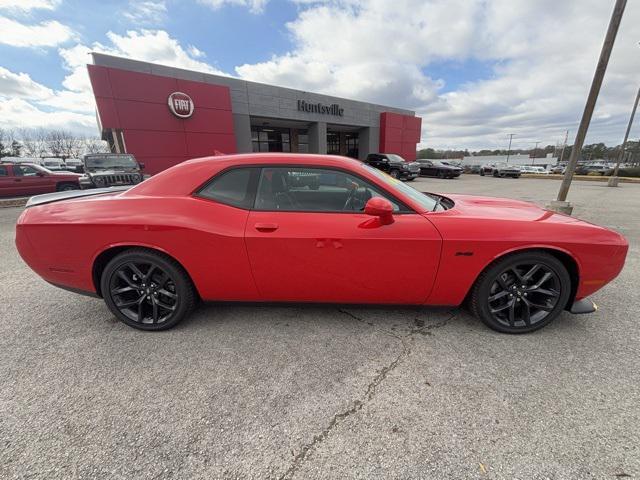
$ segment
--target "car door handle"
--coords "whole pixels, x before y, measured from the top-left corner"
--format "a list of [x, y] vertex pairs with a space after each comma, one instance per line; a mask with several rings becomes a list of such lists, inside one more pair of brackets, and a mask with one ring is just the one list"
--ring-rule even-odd
[[274, 223], [256, 223], [255, 225], [255, 229], [262, 232], [269, 232], [277, 230], [279, 227], [279, 225]]

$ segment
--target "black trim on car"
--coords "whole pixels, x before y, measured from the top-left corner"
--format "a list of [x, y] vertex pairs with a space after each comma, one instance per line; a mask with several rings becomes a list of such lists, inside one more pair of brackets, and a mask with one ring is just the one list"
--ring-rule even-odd
[[217, 179], [228, 172], [236, 169], [259, 168], [258, 180], [262, 175], [262, 169], [267, 168], [291, 168], [325, 170], [336, 170], [356, 177], [369, 184], [372, 184], [393, 200], [400, 208], [397, 212], [393, 212], [394, 215], [411, 214], [417, 213], [382, 186], [350, 170], [341, 167], [329, 166], [290, 164], [247, 164], [245, 165], [234, 165], [221, 170], [194, 190], [191, 195], [196, 198], [221, 204], [247, 211], [274, 212], [301, 213], [341, 213], [346, 214], [363, 213], [363, 212], [338, 210], [334, 211], [328, 210], [259, 210], [255, 208], [255, 202], [258, 188], [258, 184], [251, 185], [251, 180], [249, 187], [254, 189], [250, 193], [253, 199], [252, 208], [246, 208], [216, 199], [200, 195], [200, 192]]

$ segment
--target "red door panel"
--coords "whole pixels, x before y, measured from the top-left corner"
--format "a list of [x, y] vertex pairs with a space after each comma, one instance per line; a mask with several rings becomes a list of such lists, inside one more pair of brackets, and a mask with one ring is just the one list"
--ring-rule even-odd
[[372, 226], [373, 217], [364, 214], [289, 212], [268, 212], [252, 211], [249, 215], [245, 231], [246, 242], [253, 273], [260, 294], [266, 301], [284, 301], [419, 304], [424, 303], [432, 287], [439, 261], [442, 237], [426, 218], [416, 214], [395, 215], [393, 224], [381, 226]]

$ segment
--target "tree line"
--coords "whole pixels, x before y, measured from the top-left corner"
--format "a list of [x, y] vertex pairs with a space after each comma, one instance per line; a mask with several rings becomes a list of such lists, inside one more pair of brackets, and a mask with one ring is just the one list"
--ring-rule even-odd
[[[427, 159], [460, 159], [465, 156], [480, 156], [507, 155], [507, 149], [484, 149], [475, 151], [463, 150], [441, 150], [430, 148], [426, 148], [417, 151], [417, 157]], [[594, 160], [603, 160], [611, 162], [616, 162], [623, 146], [619, 145], [610, 148], [603, 143], [594, 143], [596, 144], [584, 145], [581, 154], [580, 159], [585, 161]], [[515, 148], [508, 151], [512, 155], [523, 154], [538, 158], [545, 157], [550, 153], [561, 161], [568, 161], [572, 149], [572, 145], [568, 145], [564, 148], [550, 145], [534, 149], [519, 149]], [[628, 141], [623, 161], [629, 163], [635, 164], [640, 162], [640, 141]]]
[[106, 142], [98, 138], [75, 135], [65, 130], [37, 128], [33, 129], [0, 129], [0, 157], [31, 157], [36, 158], [53, 157], [62, 159], [77, 158], [83, 154], [108, 152], [109, 148]]

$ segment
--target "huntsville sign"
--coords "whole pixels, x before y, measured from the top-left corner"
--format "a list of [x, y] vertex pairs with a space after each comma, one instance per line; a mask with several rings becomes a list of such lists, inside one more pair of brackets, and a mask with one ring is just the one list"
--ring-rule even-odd
[[298, 111], [302, 111], [312, 113], [316, 113], [337, 116], [343, 116], [345, 110], [337, 104], [328, 105], [324, 105], [320, 103], [309, 103], [303, 100], [297, 100], [297, 107]]

